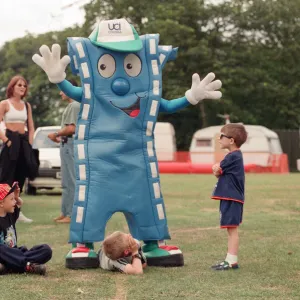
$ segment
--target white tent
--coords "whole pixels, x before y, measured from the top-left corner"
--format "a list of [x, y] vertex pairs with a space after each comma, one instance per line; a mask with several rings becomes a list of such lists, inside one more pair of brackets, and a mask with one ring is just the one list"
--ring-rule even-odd
[[170, 161], [174, 160], [176, 151], [176, 143], [175, 132], [174, 128], [172, 124], [167, 122], [157, 122], [155, 128], [154, 133], [154, 137], [155, 145], [157, 156], [158, 161]]
[[[282, 154], [282, 148], [277, 134], [273, 131], [263, 126], [249, 125], [244, 125], [248, 134], [248, 138], [245, 144], [241, 148], [243, 155], [245, 164], [255, 164], [263, 166], [267, 166], [269, 164], [270, 154]], [[191, 161], [195, 163], [214, 163], [220, 160], [220, 157], [224, 156], [225, 152], [219, 148], [218, 139], [222, 126], [213, 126], [198, 130], [194, 133], [190, 147]]]

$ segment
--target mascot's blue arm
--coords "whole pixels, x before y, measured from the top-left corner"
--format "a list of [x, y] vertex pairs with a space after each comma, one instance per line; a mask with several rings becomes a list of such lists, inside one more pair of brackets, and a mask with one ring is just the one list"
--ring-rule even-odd
[[172, 113], [176, 112], [190, 105], [190, 102], [185, 98], [187, 97], [183, 97], [181, 98], [180, 98], [172, 100], [169, 101], [162, 98], [161, 97], [160, 107], [159, 111], [161, 112]]
[[72, 85], [69, 81], [65, 80], [61, 82], [57, 84], [57, 85], [62, 92], [63, 92], [70, 98], [77, 101], [77, 102], [81, 102], [83, 90], [81, 87], [77, 87]]

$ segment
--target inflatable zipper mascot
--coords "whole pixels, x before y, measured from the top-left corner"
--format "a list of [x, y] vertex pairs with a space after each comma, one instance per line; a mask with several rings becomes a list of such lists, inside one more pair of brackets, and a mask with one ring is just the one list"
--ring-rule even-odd
[[[191, 104], [195, 105], [204, 99], [219, 99], [222, 93], [217, 90], [222, 86], [219, 80], [214, 81], [214, 73], [209, 73], [201, 82], [198, 73], [192, 76], [192, 87], [186, 92], [184, 97], [170, 101], [161, 98], [162, 88], [162, 71], [166, 62], [176, 58], [177, 48], [159, 45], [159, 35], [155, 34], [139, 36], [134, 28], [124, 18], [100, 22], [88, 38], [68, 38], [68, 56], [61, 57], [60, 45], [54, 44], [51, 50], [44, 44], [40, 49], [41, 56], [35, 53], [32, 60], [43, 69], [51, 82], [57, 84], [60, 89], [71, 98], [81, 103], [81, 109], [76, 129], [75, 146], [76, 189], [70, 229], [70, 241], [72, 248], [66, 258], [66, 267], [71, 268], [90, 268], [99, 266], [97, 254], [94, 250], [93, 243], [104, 239], [106, 223], [115, 212], [124, 212], [130, 232], [134, 238], [145, 241], [143, 248], [148, 260], [148, 265], [163, 266], [180, 266], [184, 264], [183, 256], [179, 248], [165, 245], [164, 240], [170, 239], [161, 189], [153, 133], [159, 112], [173, 113]], [[79, 75], [81, 79], [81, 87], [74, 87], [66, 79], [65, 69], [71, 61], [72, 72]]]

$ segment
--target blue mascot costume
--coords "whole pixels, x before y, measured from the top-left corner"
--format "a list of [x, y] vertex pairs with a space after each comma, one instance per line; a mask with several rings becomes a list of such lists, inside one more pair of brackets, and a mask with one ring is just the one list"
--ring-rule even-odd
[[[183, 255], [178, 247], [164, 245], [164, 240], [170, 238], [161, 188], [153, 134], [157, 118], [159, 112], [173, 113], [191, 104], [195, 104], [204, 99], [220, 99], [221, 93], [217, 90], [222, 86], [219, 80], [214, 81], [214, 74], [210, 73], [201, 82], [198, 74], [193, 75], [191, 88], [186, 92], [184, 97], [170, 101], [161, 98], [162, 88], [162, 70], [166, 62], [176, 58], [177, 49], [170, 46], [159, 46], [159, 34], [139, 36], [134, 28], [124, 19], [101, 21], [88, 38], [68, 38], [69, 56], [61, 57], [60, 45], [54, 44], [51, 50], [44, 44], [40, 49], [41, 56], [35, 54], [32, 60], [46, 72], [50, 81], [57, 84], [60, 89], [71, 98], [81, 103], [81, 109], [75, 135], [76, 187], [70, 232], [70, 241], [73, 246], [66, 259], [66, 266], [70, 268], [79, 268], [98, 267], [98, 259], [92, 243], [104, 240], [106, 223], [115, 212], [124, 212], [130, 232], [134, 238], [145, 241], [143, 249], [147, 257], [148, 265], [163, 266], [183, 266]], [[81, 77], [81, 87], [74, 87], [66, 79], [65, 68], [71, 62], [72, 72]]]

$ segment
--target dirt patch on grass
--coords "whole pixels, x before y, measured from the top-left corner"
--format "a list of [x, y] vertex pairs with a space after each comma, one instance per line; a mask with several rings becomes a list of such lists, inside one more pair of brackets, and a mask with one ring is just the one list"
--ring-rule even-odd
[[288, 286], [280, 285], [276, 285], [278, 286], [266, 286], [262, 287], [263, 290], [272, 291], [280, 291], [286, 293], [290, 292], [290, 288], [286, 287]]
[[34, 231], [35, 230], [48, 229], [52, 229], [56, 227], [55, 225], [35, 225], [37, 226], [33, 226]]
[[201, 207], [200, 212], [211, 212], [216, 213], [217, 210], [218, 212], [218, 209], [216, 208], [202, 208]]
[[260, 210], [260, 212], [264, 213], [273, 214], [271, 215], [288, 216], [298, 216], [300, 215], [300, 211], [284, 210], [276, 210], [269, 208], [271, 209], [264, 209]]
[[269, 206], [270, 205], [274, 206], [276, 204], [282, 200], [280, 199], [265, 199], [264, 204]]
[[58, 275], [53, 272], [55, 271], [51, 272], [48, 271], [47, 276], [47, 281], [55, 282], [59, 283], [62, 279], [63, 278], [55, 277], [53, 276], [57, 276]]
[[126, 277], [122, 276], [121, 278], [121, 276], [116, 279], [116, 293], [114, 298], [112, 299], [115, 300], [126, 300], [127, 298], [127, 293], [125, 281], [126, 281]]
[[172, 233], [176, 234], [177, 233], [193, 233], [199, 231], [216, 230], [220, 228], [221, 227], [197, 227], [195, 228], [187, 228], [172, 230]]
[[300, 278], [300, 271], [299, 271], [294, 274], [296, 275], [292, 277], [291, 280], [299, 282]]
[[91, 274], [89, 272], [85, 273], [80, 273], [74, 272], [74, 274], [72, 274], [72, 278], [71, 276], [72, 281], [84, 282], [88, 282], [91, 281]]
[[189, 193], [185, 191], [182, 191], [182, 193], [177, 192], [177, 193], [164, 192], [164, 194], [163, 192], [164, 197], [168, 197], [181, 198], [193, 197], [197, 197], [201, 196], [201, 193]]
[[[257, 185], [250, 185], [248, 186], [248, 190], [258, 189], [265, 190], [283, 190], [283, 186], [278, 183], [275, 183], [271, 185], [263, 185], [265, 184]], [[300, 185], [284, 185], [284, 189], [300, 189]]]
[[36, 283], [28, 284], [24, 284], [20, 285], [21, 288], [27, 291], [31, 290], [29, 291], [32, 293], [39, 294], [41, 297], [43, 293], [44, 290], [45, 292], [45, 289], [43, 285], [38, 284], [38, 282], [34, 282]]

